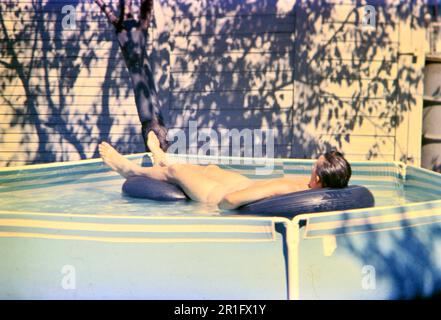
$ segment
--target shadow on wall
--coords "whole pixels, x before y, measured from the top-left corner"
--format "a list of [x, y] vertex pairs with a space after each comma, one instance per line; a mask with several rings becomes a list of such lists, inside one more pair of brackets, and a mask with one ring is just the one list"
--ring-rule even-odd
[[[358, 5], [345, 11], [333, 4], [322, 5], [321, 1], [296, 1], [294, 6], [286, 6], [289, 1], [275, 0], [244, 1], [236, 0], [160, 0], [170, 29], [156, 33], [150, 49], [162, 104], [168, 112], [168, 127], [187, 129], [189, 120], [197, 121], [198, 128], [231, 129], [273, 128], [275, 132], [275, 156], [311, 158], [332, 147], [341, 147], [344, 141], [351, 142], [351, 134], [367, 122], [380, 131], [373, 144], [366, 147], [366, 159], [377, 157], [385, 136], [393, 136], [395, 128], [401, 123], [404, 114], [415, 101], [412, 92], [419, 81], [419, 72], [410, 65], [398, 65], [397, 33], [400, 20], [411, 20], [411, 24], [423, 24], [412, 13], [412, 4], [402, 4], [397, 7], [388, 7], [381, 1], [375, 4], [379, 15], [377, 27], [369, 32], [359, 28], [362, 17]], [[0, 160], [7, 165], [17, 163], [20, 151], [25, 153], [25, 163], [37, 163], [98, 157], [97, 144], [104, 140], [111, 142], [123, 153], [144, 152], [131, 85], [114, 34], [105, 17], [92, 2], [69, 1], [82, 15], [74, 31], [63, 31], [61, 9], [66, 3], [59, 0], [28, 0], [27, 7], [8, 0], [0, 5], [0, 16], [2, 47], [0, 58], [0, 77], [2, 116], [0, 143], [7, 148]], [[95, 84], [84, 79], [97, 79]], [[139, 1], [134, 1], [134, 7], [138, 8]], [[324, 140], [318, 136], [333, 137]]]
[[[371, 225], [372, 230], [364, 236], [342, 236], [339, 244], [349, 253], [358, 259], [362, 265], [374, 266], [378, 285], [382, 283], [388, 288], [386, 292], [381, 288], [388, 299], [416, 299], [439, 298], [441, 294], [441, 277], [439, 259], [441, 240], [441, 228], [439, 223], [422, 224], [417, 226], [404, 219], [397, 228], [381, 232], [375, 231], [375, 226]], [[402, 208], [402, 214], [406, 209]]]
[[[118, 52], [117, 43], [113, 42], [104, 68], [104, 83], [100, 85], [102, 92], [100, 103], [91, 106], [93, 99], [88, 94], [88, 88], [80, 85], [85, 77], [102, 78], [93, 74], [102, 70], [92, 68], [98, 58], [99, 44], [111, 35], [98, 29], [91, 29], [88, 20], [76, 20], [76, 31], [65, 31], [61, 26], [64, 15], [60, 13], [66, 2], [52, 1], [30, 1], [18, 7], [13, 0], [0, 6], [0, 20], [2, 32], [2, 47], [0, 80], [3, 90], [1, 95], [2, 103], [6, 107], [2, 113], [8, 121], [7, 126], [2, 122], [0, 143], [6, 143], [6, 149], [10, 144], [17, 148], [17, 142], [24, 150], [10, 150], [10, 156], [5, 165], [15, 162], [18, 151], [27, 152], [26, 160], [33, 163], [71, 160], [73, 152], [83, 159], [91, 156], [86, 151], [89, 145], [108, 138], [108, 133], [114, 118], [109, 112], [109, 96], [113, 95], [118, 96], [127, 94], [128, 88], [119, 88], [125, 79], [115, 77], [117, 67], [113, 63]], [[76, 6], [79, 11], [85, 5], [78, 1], [70, 1], [69, 5]], [[17, 21], [11, 20], [13, 16]]]

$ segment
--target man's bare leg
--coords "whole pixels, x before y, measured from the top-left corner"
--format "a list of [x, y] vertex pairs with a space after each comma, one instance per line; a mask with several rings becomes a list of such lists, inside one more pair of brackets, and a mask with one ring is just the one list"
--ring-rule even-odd
[[105, 142], [102, 142], [99, 146], [99, 151], [100, 155], [105, 163], [118, 173], [125, 178], [129, 178], [131, 176], [140, 175], [159, 180], [167, 181], [166, 171], [167, 171], [165, 167], [156, 166], [152, 167], [145, 168], [138, 165], [134, 163], [127, 159], [115, 150], [112, 146]]
[[[246, 180], [250, 180], [250, 179], [241, 174], [223, 169], [216, 165], [203, 166], [192, 164], [186, 164], [187, 168], [191, 167], [196, 170], [198, 170], [209, 178], [217, 181], [221, 183], [233, 183], [236, 181], [240, 182]], [[150, 131], [148, 135], [148, 146], [152, 153], [155, 165], [163, 166], [167, 166], [171, 165], [167, 159], [167, 154], [161, 149], [159, 140], [154, 132]]]
[[120, 154], [111, 146], [108, 143], [104, 142], [99, 145], [100, 154], [104, 162], [121, 175], [126, 178], [136, 175], [140, 176], [144, 176], [158, 180], [170, 182], [179, 185], [190, 198], [196, 201], [205, 202], [211, 202], [216, 203], [220, 201], [225, 191], [222, 184], [214, 180], [207, 177], [203, 172], [205, 167], [188, 164], [177, 164], [166, 166], [141, 167], [130, 161]]

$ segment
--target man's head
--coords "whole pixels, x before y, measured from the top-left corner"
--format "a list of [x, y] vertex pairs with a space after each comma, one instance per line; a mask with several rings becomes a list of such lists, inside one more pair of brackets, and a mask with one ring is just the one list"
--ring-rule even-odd
[[320, 156], [314, 165], [312, 171], [311, 178], [309, 184], [309, 188], [322, 188], [326, 187], [335, 188], [343, 188], [347, 186], [352, 173], [350, 164], [347, 161], [342, 154], [336, 151], [332, 151], [324, 154]]

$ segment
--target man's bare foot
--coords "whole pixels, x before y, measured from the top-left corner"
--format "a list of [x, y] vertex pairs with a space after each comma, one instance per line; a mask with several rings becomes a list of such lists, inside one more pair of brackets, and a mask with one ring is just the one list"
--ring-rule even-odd
[[125, 178], [127, 178], [136, 174], [137, 165], [133, 163], [127, 159], [119, 153], [110, 145], [106, 142], [102, 142], [99, 146], [99, 151], [100, 155], [104, 162], [108, 165], [114, 170], [118, 172], [119, 174]]
[[151, 152], [152, 152], [154, 163], [154, 165], [159, 166], [163, 166], [163, 167], [168, 165], [166, 153], [161, 149], [159, 140], [156, 135], [154, 131], [150, 131], [148, 132], [147, 141], [147, 145]]

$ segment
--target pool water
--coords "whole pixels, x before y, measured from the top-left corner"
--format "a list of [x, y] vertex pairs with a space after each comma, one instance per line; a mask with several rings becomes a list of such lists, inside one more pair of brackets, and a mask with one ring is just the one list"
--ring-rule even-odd
[[[124, 179], [101, 164], [97, 164], [93, 170], [79, 171], [66, 176], [66, 170], [62, 171], [52, 170], [49, 175], [47, 173], [30, 178], [17, 176], [0, 185], [0, 210], [6, 210], [40, 212], [67, 213], [128, 215], [157, 216], [180, 216], [203, 215], [214, 216], [235, 214], [231, 211], [221, 211], [217, 207], [190, 201], [168, 202], [160, 202], [143, 199], [130, 198], [122, 194], [121, 189]], [[424, 191], [414, 187], [410, 188], [397, 185], [378, 186], [380, 185], [366, 185], [372, 192], [376, 201], [376, 206], [398, 206], [413, 202], [427, 201], [440, 199], [439, 193]], [[290, 175], [293, 179], [306, 175]]]
[[429, 201], [436, 200], [440, 199], [439, 193], [422, 193], [419, 189], [413, 188], [404, 187], [401, 189], [394, 189], [390, 190], [382, 188], [376, 187], [368, 186], [374, 196], [376, 203], [376, 207], [381, 206], [399, 206], [404, 205], [409, 203]]

